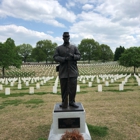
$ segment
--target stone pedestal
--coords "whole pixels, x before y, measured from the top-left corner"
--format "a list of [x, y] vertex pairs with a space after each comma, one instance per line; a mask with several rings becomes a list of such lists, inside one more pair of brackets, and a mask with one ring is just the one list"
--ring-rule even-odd
[[83, 135], [84, 139], [85, 140], [91, 140], [91, 138], [86, 122], [85, 115], [85, 111], [81, 103], [75, 103], [80, 107], [78, 108], [69, 107], [65, 109], [62, 109], [59, 105], [62, 103], [56, 103], [54, 107], [53, 114], [53, 122], [51, 126], [50, 134], [49, 135], [48, 140], [60, 140], [62, 135], [67, 131], [71, 131], [75, 129], [77, 130]]

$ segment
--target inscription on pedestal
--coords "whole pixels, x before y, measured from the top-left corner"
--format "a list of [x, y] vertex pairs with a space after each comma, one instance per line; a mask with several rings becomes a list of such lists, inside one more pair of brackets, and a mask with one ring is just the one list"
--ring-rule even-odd
[[58, 128], [62, 129], [65, 128], [80, 128], [80, 118], [59, 118], [58, 121]]

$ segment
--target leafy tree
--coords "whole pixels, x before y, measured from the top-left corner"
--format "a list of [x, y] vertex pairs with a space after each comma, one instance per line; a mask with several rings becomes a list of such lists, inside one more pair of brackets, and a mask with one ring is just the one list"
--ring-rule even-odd
[[113, 53], [109, 46], [104, 44], [102, 44], [100, 45], [101, 49], [101, 57], [100, 58], [103, 62], [108, 61], [113, 59]]
[[100, 47], [98, 42], [97, 42], [93, 39], [83, 39], [79, 45], [78, 44], [78, 48], [81, 54], [81, 60], [86, 61], [84, 60], [88, 60], [88, 62], [89, 64], [91, 60], [98, 60], [99, 58]]
[[36, 47], [37, 47], [41, 48], [46, 55], [46, 63], [49, 61], [53, 61], [53, 57], [52, 57], [54, 53], [55, 48], [57, 45], [57, 43], [52, 43], [52, 41], [50, 40], [40, 40], [42, 41], [38, 41], [36, 45]]
[[33, 49], [31, 45], [29, 44], [24, 44], [17, 46], [18, 52], [19, 54], [22, 58], [25, 63], [30, 56], [32, 52], [32, 48]]
[[122, 53], [124, 53], [125, 49], [125, 48], [121, 46], [118, 48], [116, 48], [114, 56], [114, 61], [118, 61]]
[[1, 43], [0, 44], [0, 65], [2, 68], [2, 77], [6, 76], [5, 75], [5, 68], [9, 68], [9, 66], [16, 66], [18, 68], [21, 66], [22, 62], [17, 52], [17, 50], [13, 39], [9, 38], [5, 41], [7, 42]]
[[120, 65], [127, 66], [125, 67], [129, 67], [133, 66], [134, 68], [134, 74], [136, 70], [136, 67], [137, 69], [140, 65], [140, 47], [131, 47], [127, 49], [126, 49], [119, 59], [119, 61]]
[[46, 57], [46, 55], [41, 48], [37, 47], [35, 48], [33, 48], [32, 52], [31, 57], [35, 59], [38, 63], [42, 61], [45, 61]]

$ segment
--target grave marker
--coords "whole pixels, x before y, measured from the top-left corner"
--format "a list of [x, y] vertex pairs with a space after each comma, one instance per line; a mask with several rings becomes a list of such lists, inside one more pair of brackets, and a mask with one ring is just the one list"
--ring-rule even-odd
[[34, 87], [30, 87], [29, 90], [29, 94], [34, 94]]
[[98, 92], [102, 92], [102, 85], [100, 83], [98, 86]]
[[5, 95], [10, 95], [10, 88], [5, 88]]

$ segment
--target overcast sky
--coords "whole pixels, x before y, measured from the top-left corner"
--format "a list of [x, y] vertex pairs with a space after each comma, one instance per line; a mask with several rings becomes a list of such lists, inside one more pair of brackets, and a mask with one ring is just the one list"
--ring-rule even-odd
[[123, 46], [127, 48], [134, 46], [140, 46], [140, 0], [0, 0], [0, 42], [5, 42], [8, 37], [12, 38], [15, 42], [16, 45], [23, 44], [23, 43], [30, 44], [34, 47], [39, 40], [47, 39], [57, 43], [59, 45], [63, 43], [62, 36], [63, 32], [68, 31], [70, 34], [70, 39], [71, 43], [78, 45], [82, 39], [87, 38], [91, 38], [100, 43], [110, 46], [110, 47], [114, 53], [116, 47]]

